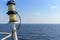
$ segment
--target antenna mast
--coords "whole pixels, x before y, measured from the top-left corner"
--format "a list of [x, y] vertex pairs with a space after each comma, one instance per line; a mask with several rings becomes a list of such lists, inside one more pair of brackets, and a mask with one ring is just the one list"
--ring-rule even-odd
[[[12, 26], [12, 33], [2, 32], [0, 32], [0, 34], [10, 34], [8, 35], [1, 39], [1, 40], [5, 40], [10, 37], [11, 37], [11, 35], [13, 40], [18, 40], [17, 34], [17, 30], [15, 24], [19, 22], [17, 22], [16, 14], [20, 15], [16, 12], [15, 8], [15, 4], [14, 0], [9, 0], [7, 3], [8, 8], [8, 12], [7, 13], [9, 16], [9, 22]], [[19, 15], [19, 17], [20, 17], [20, 16]]]
[[15, 9], [15, 4], [14, 0], [10, 0], [9, 2], [8, 0], [7, 7], [8, 5], [8, 10], [7, 14], [9, 15], [9, 23], [13, 24], [12, 25], [12, 36], [13, 40], [18, 40], [17, 34], [17, 30], [15, 25], [17, 21], [16, 16], [17, 13]]

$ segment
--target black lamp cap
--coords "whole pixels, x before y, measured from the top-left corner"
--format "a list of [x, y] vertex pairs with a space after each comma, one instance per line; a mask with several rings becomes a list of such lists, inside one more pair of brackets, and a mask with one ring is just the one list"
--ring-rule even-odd
[[15, 2], [13, 1], [8, 1], [7, 5], [11, 4], [15, 5]]

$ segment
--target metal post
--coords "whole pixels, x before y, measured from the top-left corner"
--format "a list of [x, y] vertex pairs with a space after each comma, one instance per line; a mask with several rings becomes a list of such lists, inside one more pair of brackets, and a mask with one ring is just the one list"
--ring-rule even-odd
[[11, 0], [7, 2], [8, 10], [7, 14], [9, 15], [9, 21], [12, 25], [12, 36], [13, 40], [18, 40], [16, 27], [15, 25], [17, 21], [16, 16], [17, 12], [15, 10], [15, 4], [14, 0]]
[[16, 27], [14, 22], [13, 24], [12, 22], [12, 36], [13, 40], [18, 40], [17, 33]]

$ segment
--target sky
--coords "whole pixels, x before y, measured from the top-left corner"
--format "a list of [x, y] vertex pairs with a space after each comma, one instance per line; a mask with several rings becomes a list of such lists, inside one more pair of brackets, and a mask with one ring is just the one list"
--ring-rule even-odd
[[[19, 14], [21, 17], [22, 23], [27, 23], [27, 24], [31, 23], [35, 24], [39, 24], [42, 23], [40, 24], [44, 23], [42, 24], [47, 23], [60, 23], [60, 0], [15, 0], [16, 5], [15, 6], [16, 10]], [[9, 22], [9, 18], [7, 14], [6, 13], [8, 12], [8, 8], [6, 4], [8, 0], [0, 0], [0, 23], [8, 23]], [[18, 19], [18, 17], [16, 18]], [[18, 21], [19, 21], [20, 20], [18, 20]]]

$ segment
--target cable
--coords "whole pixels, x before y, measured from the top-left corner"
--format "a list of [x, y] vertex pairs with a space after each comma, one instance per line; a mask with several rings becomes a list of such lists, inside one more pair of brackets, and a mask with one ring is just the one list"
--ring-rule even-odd
[[17, 13], [18, 16], [20, 21], [18, 26], [17, 29], [18, 31], [20, 29], [21, 23], [21, 16]]

